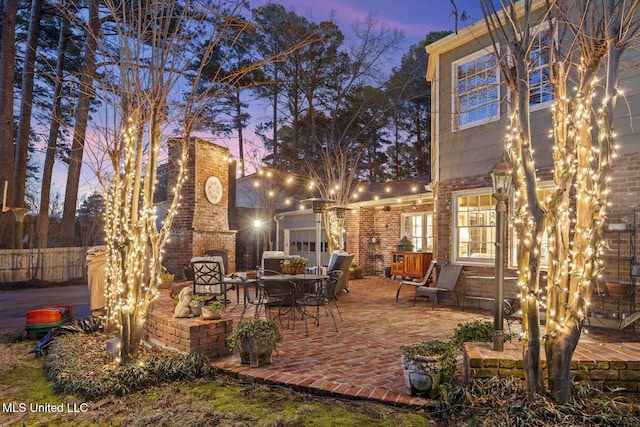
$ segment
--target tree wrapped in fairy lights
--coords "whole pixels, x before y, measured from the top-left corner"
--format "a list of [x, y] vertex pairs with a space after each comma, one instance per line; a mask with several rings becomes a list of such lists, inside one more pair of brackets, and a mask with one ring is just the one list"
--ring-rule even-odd
[[[94, 150], [98, 166], [97, 175], [106, 192], [105, 237], [108, 249], [106, 294], [107, 302], [107, 328], [119, 336], [119, 363], [125, 363], [135, 359], [151, 304], [157, 297], [162, 271], [163, 252], [173, 220], [179, 206], [181, 189], [187, 176], [185, 171], [191, 134], [201, 128], [205, 112], [235, 91], [238, 81], [266, 64], [320, 38], [311, 34], [270, 58], [260, 58], [237, 67], [225, 67], [230, 49], [251, 49], [239, 42], [241, 34], [256, 29], [244, 16], [252, 16], [245, 1], [235, 0], [210, 3], [169, 0], [154, 0], [144, 3], [144, 9], [137, 3], [123, 3], [104, 0], [110, 19], [106, 19], [100, 41], [105, 60], [101, 67], [105, 109], [104, 146]], [[170, 160], [176, 162], [178, 172], [176, 187], [169, 190], [169, 208], [161, 227], [157, 227], [157, 212], [154, 204], [159, 162], [163, 147], [170, 133], [182, 144], [181, 155]]]
[[[637, 41], [640, 18], [638, 1], [528, 0], [500, 0], [501, 11], [497, 11], [492, 1], [482, 0], [483, 13], [497, 56], [497, 62], [509, 90], [510, 123], [506, 143], [512, 169], [515, 194], [513, 225], [516, 231], [518, 276], [523, 314], [523, 357], [529, 398], [534, 399], [544, 391], [540, 357], [540, 343], [544, 343], [548, 369], [548, 384], [553, 398], [560, 403], [570, 400], [570, 364], [588, 313], [593, 288], [602, 269], [603, 228], [607, 209], [608, 181], [615, 152], [613, 118], [617, 100], [621, 93], [619, 86], [620, 62], [624, 51]], [[553, 145], [553, 179], [555, 187], [544, 200], [540, 200], [533, 141], [531, 136], [529, 103], [533, 86], [540, 76], [539, 65], [547, 62], [548, 88], [553, 96], [551, 138]], [[540, 267], [542, 241], [545, 232], [548, 240], [548, 276], [546, 286], [547, 321], [544, 335], [540, 337], [539, 326], [541, 300]]]

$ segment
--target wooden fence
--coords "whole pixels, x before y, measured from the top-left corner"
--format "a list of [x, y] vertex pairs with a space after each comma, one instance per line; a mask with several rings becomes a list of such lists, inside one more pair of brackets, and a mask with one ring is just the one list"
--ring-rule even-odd
[[16, 249], [0, 250], [0, 283], [29, 281], [34, 280], [39, 280], [53, 282], [62, 282], [74, 279], [86, 278], [86, 248], [80, 247], [70, 247], [66, 248], [28, 249]]

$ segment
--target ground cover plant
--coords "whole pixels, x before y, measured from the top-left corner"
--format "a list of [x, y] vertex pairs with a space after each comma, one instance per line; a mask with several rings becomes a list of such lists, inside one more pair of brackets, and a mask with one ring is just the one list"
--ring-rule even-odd
[[[36, 341], [15, 341], [4, 334], [0, 340], [0, 384], [12, 384], [7, 388], [0, 388], [0, 400], [6, 403], [13, 402], [17, 411], [2, 413], [2, 425], [14, 426], [110, 426], [115, 425], [138, 426], [158, 425], [213, 426], [395, 426], [417, 427], [434, 425], [425, 409], [411, 410], [362, 401], [349, 401], [300, 393], [285, 388], [243, 383], [203, 364], [201, 356], [167, 355], [150, 355], [141, 362], [132, 365], [116, 367], [105, 353], [105, 338], [101, 333], [91, 334], [67, 334], [56, 338], [45, 357], [37, 358], [32, 352]], [[62, 407], [64, 412], [29, 411], [29, 403], [49, 404], [52, 408]], [[19, 404], [27, 404], [27, 412], [20, 412]]]

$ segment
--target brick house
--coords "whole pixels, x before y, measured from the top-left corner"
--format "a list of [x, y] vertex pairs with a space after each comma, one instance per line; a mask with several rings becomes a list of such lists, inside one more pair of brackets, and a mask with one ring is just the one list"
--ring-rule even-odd
[[[466, 273], [457, 286], [463, 294], [492, 296], [493, 290], [495, 239], [495, 201], [492, 197], [490, 172], [502, 156], [508, 118], [507, 91], [496, 65], [492, 45], [483, 19], [427, 46], [428, 59], [427, 78], [432, 86], [432, 172], [434, 195], [435, 235], [435, 258], [442, 263], [462, 264]], [[640, 92], [637, 88], [640, 77], [638, 70], [623, 65], [620, 84], [626, 90], [624, 99], [618, 103], [614, 124], [619, 148], [612, 169], [609, 220], [618, 230], [604, 234], [611, 249], [604, 254], [606, 280], [634, 282], [631, 272], [637, 261], [638, 200], [640, 196], [640, 136], [633, 123], [640, 113]], [[531, 82], [530, 118], [537, 171], [542, 192], [552, 187], [552, 170], [551, 141], [548, 136], [551, 125], [550, 107], [554, 98], [544, 68], [549, 66], [549, 55], [541, 54], [537, 80]], [[515, 261], [514, 234], [508, 230], [505, 269], [505, 276], [515, 276]], [[621, 63], [637, 64], [637, 51], [629, 48]], [[505, 295], [516, 295], [516, 281], [506, 281]], [[534, 2], [534, 11], [543, 12], [544, 1]], [[539, 32], [543, 41], [547, 30], [542, 25]], [[472, 96], [482, 101], [469, 102]], [[484, 308], [489, 308], [492, 303], [487, 301]]]
[[[354, 262], [363, 266], [368, 274], [380, 274], [390, 265], [399, 240], [408, 235], [419, 251], [432, 253], [437, 263], [463, 264], [464, 272], [456, 287], [462, 302], [492, 310], [493, 301], [479, 299], [468, 301], [463, 296], [482, 296], [490, 298], [494, 295], [495, 201], [492, 197], [490, 172], [503, 153], [508, 107], [504, 101], [508, 90], [501, 84], [484, 21], [479, 21], [426, 47], [429, 58], [426, 79], [432, 83], [432, 114], [431, 177], [419, 177], [391, 183], [363, 185], [349, 204], [353, 209], [346, 217], [346, 250], [355, 254]], [[191, 249], [184, 257], [198, 254], [208, 247], [235, 248], [232, 265], [245, 269], [253, 268], [263, 250], [278, 250], [312, 257], [315, 250], [315, 217], [309, 207], [300, 211], [298, 203], [275, 205], [265, 209], [253, 184], [254, 176], [239, 179], [235, 184], [235, 199], [223, 196], [221, 204], [212, 208], [206, 202], [200, 188], [210, 174], [226, 174], [222, 183], [232, 185], [224, 163], [207, 164], [207, 153], [213, 150], [218, 159], [226, 155], [225, 148], [196, 148], [189, 169], [196, 182], [186, 188], [187, 196], [195, 197], [195, 203], [211, 208], [193, 217], [178, 219], [178, 246]], [[634, 282], [636, 277], [631, 274], [638, 262], [637, 254], [638, 240], [636, 230], [640, 221], [640, 145], [633, 121], [640, 113], [640, 92], [637, 88], [638, 70], [622, 66], [621, 85], [626, 89], [624, 102], [619, 102], [614, 121], [619, 147], [612, 169], [609, 220], [615, 226], [607, 235], [610, 249], [605, 253], [605, 280]], [[551, 146], [548, 136], [551, 120], [549, 108], [553, 96], [543, 78], [536, 83], [530, 107], [537, 171], [543, 192], [551, 187], [552, 168]], [[515, 277], [515, 236], [510, 230], [507, 234], [505, 273], [507, 277]], [[465, 109], [460, 83], [465, 78], [467, 90], [479, 90], [485, 102]], [[264, 237], [258, 237], [251, 222], [258, 217], [270, 226]], [[515, 296], [518, 290], [514, 280], [506, 280], [505, 296]], [[630, 48], [622, 61], [628, 64], [637, 62], [637, 52]], [[485, 88], [473, 86], [474, 78], [492, 83]], [[213, 234], [212, 223], [226, 224], [226, 229]], [[223, 206], [229, 206], [229, 218], [221, 218]], [[535, 7], [543, 7], [545, 2], [537, 1]], [[328, 260], [328, 253], [323, 253], [323, 264]], [[207, 215], [217, 215], [214, 220]]]
[[[395, 251], [399, 240], [406, 236], [412, 240], [417, 251], [433, 252], [433, 195], [429, 183], [431, 178], [424, 176], [394, 182], [375, 184], [360, 183], [348, 205], [352, 210], [346, 212], [345, 225], [345, 249], [354, 255], [354, 263], [361, 265], [367, 274], [381, 274], [391, 263], [391, 253]], [[265, 238], [261, 233], [258, 254], [265, 250], [281, 250], [288, 254], [297, 254], [315, 260], [315, 216], [310, 205], [305, 206], [300, 200], [288, 200], [283, 192], [276, 192], [273, 199], [280, 201], [269, 209], [262, 209], [265, 197], [259, 194], [266, 186], [263, 177], [255, 175], [239, 179], [237, 183], [237, 199], [238, 217], [245, 219], [240, 222], [251, 223], [258, 215], [271, 232]], [[255, 235], [252, 228], [248, 226], [238, 232], [238, 245], [244, 247], [249, 258], [254, 259]], [[330, 255], [327, 250], [326, 235], [323, 221], [322, 226], [322, 263], [326, 266]], [[236, 258], [240, 259], [241, 255], [237, 253]]]

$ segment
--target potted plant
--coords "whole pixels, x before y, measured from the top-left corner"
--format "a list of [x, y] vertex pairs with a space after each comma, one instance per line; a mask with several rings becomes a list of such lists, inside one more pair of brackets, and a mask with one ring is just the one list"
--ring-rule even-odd
[[174, 279], [174, 274], [168, 273], [164, 273], [160, 275], [161, 281], [159, 287], [161, 289], [169, 289], [173, 283]]
[[249, 363], [251, 367], [258, 367], [260, 363], [271, 364], [271, 355], [283, 338], [276, 323], [271, 320], [254, 319], [248, 321], [239, 323], [229, 336], [227, 342], [231, 348], [239, 350], [242, 365]]
[[171, 297], [172, 299], [173, 304], [174, 308], [176, 307], [179, 301], [179, 296], [180, 295], [176, 294]]
[[348, 278], [351, 279], [362, 279], [363, 277], [363, 267], [355, 263], [350, 265], [349, 270]]
[[202, 308], [204, 304], [204, 301], [201, 295], [193, 295], [191, 301], [189, 305], [191, 310], [191, 313], [196, 317], [201, 315], [202, 313]]
[[436, 397], [439, 393], [441, 384], [449, 384], [455, 372], [456, 361], [453, 343], [436, 340], [429, 340], [418, 344], [408, 345], [401, 347], [401, 357], [403, 368], [404, 381], [411, 395], [425, 395], [430, 398]]
[[292, 274], [292, 275], [304, 273], [306, 267], [310, 259], [303, 257], [291, 257], [293, 258], [288, 258], [281, 261], [281, 266], [283, 274]]
[[220, 319], [222, 316], [222, 311], [224, 308], [224, 304], [219, 301], [213, 301], [210, 305], [202, 307], [202, 318], [206, 320]]

